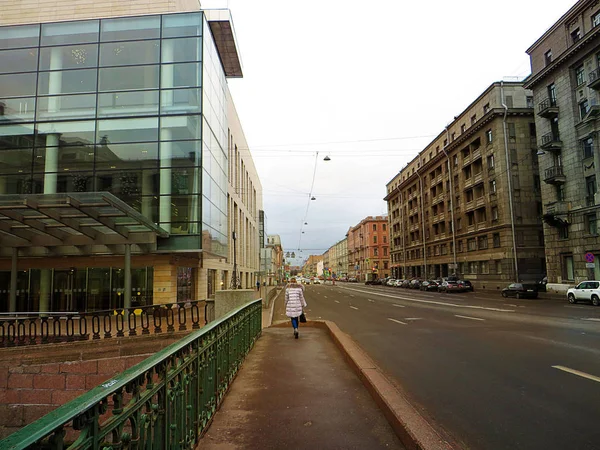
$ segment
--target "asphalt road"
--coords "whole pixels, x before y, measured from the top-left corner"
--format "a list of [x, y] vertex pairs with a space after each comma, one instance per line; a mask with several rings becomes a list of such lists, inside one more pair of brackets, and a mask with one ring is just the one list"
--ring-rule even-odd
[[307, 312], [308, 318], [332, 320], [362, 346], [399, 387], [443, 433], [451, 436], [458, 448], [481, 449], [567, 449], [571, 450], [600, 449], [600, 308], [589, 305], [570, 305], [565, 301], [503, 299], [499, 293], [428, 293], [407, 289], [349, 283], [306, 286]]

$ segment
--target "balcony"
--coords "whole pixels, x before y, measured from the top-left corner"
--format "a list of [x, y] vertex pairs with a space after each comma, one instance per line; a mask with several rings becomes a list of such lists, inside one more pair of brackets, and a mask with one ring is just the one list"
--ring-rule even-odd
[[481, 171], [473, 175], [473, 185], [478, 184], [483, 182], [483, 172]]
[[463, 157], [463, 166], [466, 166], [470, 164], [471, 162], [471, 154], [469, 153], [468, 155], [464, 156]]
[[475, 149], [477, 150], [473, 150], [472, 155], [472, 160], [475, 161], [481, 158], [482, 157], [481, 150], [480, 148]]
[[466, 179], [465, 179], [464, 183], [464, 187], [465, 189], [471, 187], [473, 184], [473, 178], [472, 176]]
[[551, 119], [557, 116], [559, 111], [557, 104], [556, 99], [551, 98], [547, 98], [538, 104], [538, 116], [546, 118]]
[[566, 178], [564, 174], [563, 166], [554, 166], [545, 170], [544, 182], [548, 184], [563, 184], [566, 182]]
[[476, 207], [480, 207], [485, 205], [485, 196], [484, 198], [483, 196], [476, 199], [475, 204]]
[[595, 90], [600, 90], [600, 68], [597, 68], [588, 74], [588, 87]]
[[475, 203], [472, 199], [471, 201], [467, 201], [465, 204], [465, 211], [469, 211], [474, 209], [475, 207]]
[[540, 148], [544, 150], [555, 151], [560, 151], [562, 148], [562, 142], [560, 139], [558, 132], [549, 132], [551, 133], [544, 134], [541, 138], [541, 144]]

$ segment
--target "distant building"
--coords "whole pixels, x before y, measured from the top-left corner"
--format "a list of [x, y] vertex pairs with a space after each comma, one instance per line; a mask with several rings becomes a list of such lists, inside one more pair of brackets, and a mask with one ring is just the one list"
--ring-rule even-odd
[[303, 276], [307, 277], [318, 276], [318, 263], [323, 261], [323, 255], [310, 255], [308, 259], [303, 266], [302, 271]]
[[348, 276], [348, 255], [347, 238], [345, 238], [338, 242], [329, 248], [329, 267], [332, 274], [336, 278], [340, 278]]
[[[535, 110], [535, 120], [538, 131], [539, 166], [543, 177], [542, 194], [548, 287], [563, 292], [571, 285], [586, 279], [600, 279], [600, 243], [598, 222], [600, 218], [600, 195], [598, 191], [598, 180], [600, 176], [600, 6], [596, 0], [580, 0], [542, 35], [527, 51], [530, 56], [532, 73], [524, 85], [533, 91]], [[590, 262], [591, 258], [585, 254], [595, 255], [595, 262]]]
[[267, 235], [267, 248], [271, 250], [271, 266], [267, 275], [269, 278], [269, 284], [274, 284], [283, 282], [285, 269], [284, 262], [284, 254], [281, 243], [281, 239], [279, 235]]
[[347, 235], [348, 261], [349, 267], [348, 276], [355, 277], [360, 281], [364, 281], [376, 278], [381, 278], [389, 276], [390, 272], [389, 239], [388, 219], [387, 216], [368, 216], [355, 226], [350, 228]]
[[490, 86], [461, 113], [423, 150], [387, 184], [387, 200], [391, 229], [391, 247], [393, 276], [397, 278], [440, 278], [454, 273], [473, 281], [476, 286], [497, 289], [517, 279], [540, 280], [544, 272], [544, 252], [541, 219], [540, 178], [538, 174], [535, 125], [533, 115], [531, 92], [524, 89], [522, 83], [497, 83]]

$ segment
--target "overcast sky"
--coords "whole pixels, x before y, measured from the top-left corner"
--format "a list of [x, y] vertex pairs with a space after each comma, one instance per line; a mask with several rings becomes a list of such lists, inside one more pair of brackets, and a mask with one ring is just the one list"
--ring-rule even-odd
[[371, 0], [367, 2], [348, 0], [201, 0], [202, 8], [227, 7], [231, 10], [243, 65], [244, 77], [228, 81], [262, 184], [268, 234], [280, 234], [285, 251], [295, 252], [299, 263], [311, 254], [320, 254], [344, 237], [348, 229], [367, 216], [387, 214], [386, 185], [403, 167], [494, 81], [521, 79], [530, 73], [529, 59], [524, 51], [577, 2], [573, 0], [506, 0], [499, 2], [476, 0], [447, 1]]

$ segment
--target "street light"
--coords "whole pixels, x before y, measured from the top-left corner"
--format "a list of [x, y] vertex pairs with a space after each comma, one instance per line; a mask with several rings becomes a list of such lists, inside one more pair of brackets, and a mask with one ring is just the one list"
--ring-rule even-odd
[[317, 199], [313, 196], [312, 198], [311, 196], [311, 200], [313, 200], [313, 201]]
[[326, 157], [322, 160], [326, 161], [330, 161], [332, 159], [328, 156], [324, 156]]

